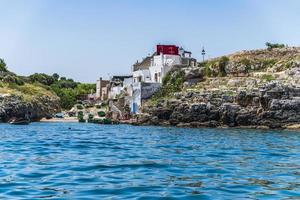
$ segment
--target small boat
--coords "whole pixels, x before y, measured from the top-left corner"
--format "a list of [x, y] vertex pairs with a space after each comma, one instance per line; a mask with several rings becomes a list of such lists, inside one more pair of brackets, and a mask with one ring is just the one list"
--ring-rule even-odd
[[16, 118], [11, 120], [8, 122], [12, 125], [29, 125], [30, 124], [30, 120], [28, 119], [20, 118], [18, 119]]

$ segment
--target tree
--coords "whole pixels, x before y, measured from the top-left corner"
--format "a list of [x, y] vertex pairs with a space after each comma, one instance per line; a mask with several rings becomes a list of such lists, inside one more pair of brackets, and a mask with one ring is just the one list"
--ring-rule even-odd
[[2, 60], [0, 57], [0, 71], [5, 72], [7, 72], [7, 67], [5, 62], [3, 58]]
[[51, 76], [56, 80], [54, 81], [58, 81], [60, 77], [57, 73], [55, 73]]
[[268, 50], [271, 50], [275, 48], [283, 48], [286, 46], [284, 44], [274, 43], [266, 42], [265, 45], [266, 45]]
[[38, 82], [45, 85], [49, 86], [53, 84], [55, 81], [55, 79], [53, 77], [43, 73], [36, 73], [34, 74], [29, 76], [29, 78], [31, 81], [32, 82]]
[[62, 88], [52, 87], [53, 91], [60, 97], [60, 103], [62, 108], [65, 109], [69, 109], [73, 107], [76, 103], [76, 95], [74, 90], [70, 88]]

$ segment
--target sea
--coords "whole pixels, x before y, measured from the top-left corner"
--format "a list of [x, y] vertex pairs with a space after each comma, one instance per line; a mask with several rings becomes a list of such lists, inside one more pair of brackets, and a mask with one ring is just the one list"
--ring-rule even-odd
[[164, 127], [119, 125], [102, 125], [79, 123], [32, 123], [26, 126], [0, 124], [0, 199], [103, 199], [164, 199], [168, 200], [189, 199], [300, 199], [300, 132], [296, 131], [240, 129], [199, 129]]

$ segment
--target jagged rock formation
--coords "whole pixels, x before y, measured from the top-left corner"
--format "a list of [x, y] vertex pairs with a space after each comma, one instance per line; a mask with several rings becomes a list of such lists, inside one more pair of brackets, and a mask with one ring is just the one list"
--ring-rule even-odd
[[48, 96], [34, 97], [31, 101], [27, 101], [22, 98], [21, 96], [11, 95], [0, 95], [0, 117], [1, 121], [6, 122], [10, 119], [15, 117], [18, 118], [24, 118], [26, 114], [30, 117], [31, 121], [37, 121], [44, 117], [51, 117], [52, 114], [58, 112], [60, 109], [59, 102], [59, 98], [58, 98], [54, 96]]
[[285, 128], [300, 123], [300, 48], [284, 48], [280, 49], [248, 51], [241, 52], [224, 57], [211, 60], [205, 63], [201, 63], [197, 69], [175, 69], [171, 74], [180, 70], [184, 72], [184, 81], [182, 89], [179, 92], [165, 95], [148, 102], [143, 106], [144, 114], [139, 117], [139, 124], [170, 125], [181, 127], [221, 127], [225, 126], [234, 127], [246, 127], [261, 128], [265, 127], [272, 128]]
[[29, 117], [33, 121], [37, 121], [44, 117], [50, 117], [51, 115], [60, 111], [60, 106], [59, 97], [55, 93], [51, 92], [49, 88], [40, 84], [35, 84], [29, 83], [26, 77], [21, 77], [11, 72], [7, 71], [0, 71], [0, 122], [6, 122], [13, 118], [20, 118]]

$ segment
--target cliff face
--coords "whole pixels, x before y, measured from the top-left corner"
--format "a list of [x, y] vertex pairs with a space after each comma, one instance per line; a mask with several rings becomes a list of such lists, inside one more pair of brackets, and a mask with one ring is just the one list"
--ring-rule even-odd
[[0, 72], [0, 122], [6, 122], [12, 118], [23, 118], [26, 114], [30, 117], [32, 121], [37, 121], [44, 117], [48, 117], [57, 112], [60, 111], [60, 105], [59, 98], [49, 89], [41, 85], [28, 83], [24, 82], [25, 78], [20, 77], [10, 72]]
[[10, 95], [0, 95], [0, 117], [1, 121], [6, 122], [10, 119], [14, 117], [19, 118], [23, 118], [27, 113], [31, 119], [31, 121], [37, 121], [44, 117], [49, 117], [60, 110], [59, 103], [59, 99], [53, 96], [48, 96], [34, 97], [31, 101], [27, 101], [22, 98], [22, 96]]
[[[225, 126], [234, 127], [238, 126], [280, 128], [288, 127], [300, 123], [300, 48], [284, 48], [280, 49], [248, 51], [241, 52], [224, 57], [214, 59], [204, 63], [200, 63], [198, 68], [192, 69], [184, 69], [176, 68], [169, 74], [168, 81], [165, 81], [161, 92], [151, 100], [145, 103], [143, 109], [145, 114], [139, 117], [139, 124], [170, 125], [181, 127], [214, 127]], [[178, 81], [178, 74], [184, 74], [179, 78], [183, 81]], [[176, 86], [177, 82], [182, 82], [181, 87]], [[172, 85], [176, 85], [174, 91]]]

